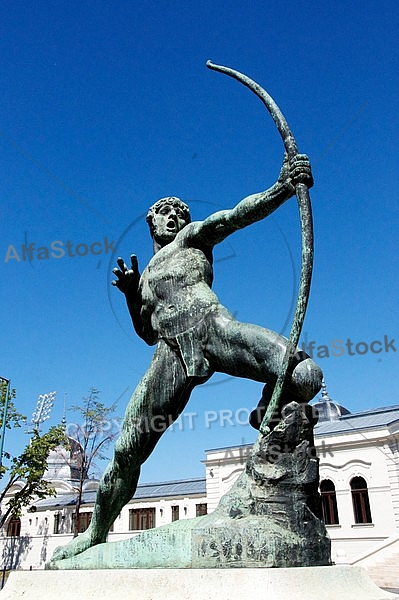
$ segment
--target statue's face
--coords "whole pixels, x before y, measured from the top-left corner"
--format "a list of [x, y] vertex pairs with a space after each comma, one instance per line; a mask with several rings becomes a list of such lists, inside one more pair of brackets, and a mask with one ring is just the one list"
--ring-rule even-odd
[[164, 204], [152, 218], [153, 238], [162, 246], [163, 246], [173, 241], [179, 231], [180, 231], [187, 225], [187, 221], [183, 211], [178, 205], [168, 204]]

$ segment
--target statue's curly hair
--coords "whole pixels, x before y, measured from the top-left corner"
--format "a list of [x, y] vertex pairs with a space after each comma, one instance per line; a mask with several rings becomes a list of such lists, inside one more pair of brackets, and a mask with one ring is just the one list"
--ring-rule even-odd
[[150, 228], [151, 234], [153, 231], [153, 218], [160, 210], [164, 205], [170, 205], [178, 207], [181, 209], [188, 224], [191, 220], [189, 207], [183, 201], [176, 197], [167, 197], [159, 199], [155, 204], [153, 204], [150, 208], [147, 213], [146, 220]]

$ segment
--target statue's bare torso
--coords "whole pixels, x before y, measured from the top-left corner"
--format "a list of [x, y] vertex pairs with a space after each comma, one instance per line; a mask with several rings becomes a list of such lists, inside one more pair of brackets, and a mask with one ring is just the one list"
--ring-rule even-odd
[[194, 223], [186, 226], [176, 237], [173, 241], [159, 250], [152, 258], [140, 277], [139, 289], [142, 305], [140, 314], [145, 330], [150, 330], [154, 338], [171, 338], [197, 325], [210, 310], [219, 304], [219, 300], [211, 288], [213, 277], [213, 271], [211, 263], [212, 257], [205, 255], [204, 251], [191, 245], [193, 240], [191, 235]]

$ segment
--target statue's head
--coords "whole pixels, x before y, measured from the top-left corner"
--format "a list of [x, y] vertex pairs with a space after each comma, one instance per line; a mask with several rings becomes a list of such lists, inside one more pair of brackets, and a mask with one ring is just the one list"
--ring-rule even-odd
[[174, 239], [179, 231], [191, 221], [189, 207], [177, 197], [166, 197], [159, 200], [151, 206], [147, 214], [146, 220], [149, 225], [151, 236], [162, 246], [168, 243]]

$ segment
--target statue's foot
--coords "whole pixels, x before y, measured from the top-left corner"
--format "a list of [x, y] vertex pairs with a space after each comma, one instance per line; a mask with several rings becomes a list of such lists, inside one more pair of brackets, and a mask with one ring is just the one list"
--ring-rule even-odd
[[56, 548], [51, 559], [48, 564], [48, 567], [51, 568], [57, 562], [61, 560], [67, 559], [77, 555], [81, 553], [100, 542], [102, 540], [94, 542], [91, 533], [89, 529], [84, 532], [71, 540], [68, 544]]

